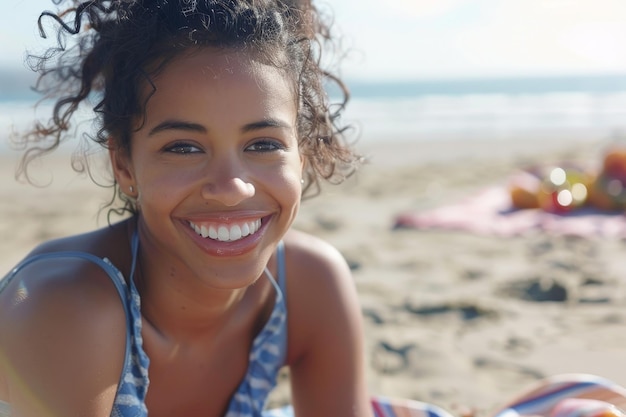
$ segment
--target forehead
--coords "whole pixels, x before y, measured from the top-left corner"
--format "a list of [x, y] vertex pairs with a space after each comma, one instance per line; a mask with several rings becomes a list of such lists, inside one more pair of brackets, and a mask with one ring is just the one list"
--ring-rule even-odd
[[138, 121], [140, 130], [147, 129], [166, 119], [177, 119], [197, 122], [211, 128], [240, 126], [266, 119], [280, 119], [292, 126], [297, 126], [298, 103], [295, 86], [285, 70], [262, 62], [252, 54], [240, 51], [225, 50], [206, 47], [191, 49], [167, 62], [157, 73], [152, 76], [150, 85], [144, 86], [145, 107], [142, 122]]
[[190, 95], [197, 90], [207, 93], [212, 90], [216, 93], [226, 91], [242, 90], [247, 91], [251, 94], [269, 95], [276, 99], [296, 103], [296, 89], [293, 82], [285, 70], [262, 62], [251, 53], [235, 50], [228, 50], [206, 47], [191, 49], [171, 60], [152, 79], [155, 90], [153, 96], [177, 93], [182, 94], [186, 93]]

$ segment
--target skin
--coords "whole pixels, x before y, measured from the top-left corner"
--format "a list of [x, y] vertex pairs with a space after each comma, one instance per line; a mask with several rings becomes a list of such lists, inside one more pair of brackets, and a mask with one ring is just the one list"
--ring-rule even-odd
[[[130, 272], [130, 237], [136, 228], [140, 238], [139, 266], [134, 279], [142, 298], [143, 346], [150, 358], [150, 385], [146, 402], [151, 417], [178, 415], [192, 416], [223, 415], [231, 396], [245, 374], [248, 362], [248, 347], [270, 316], [276, 295], [263, 273], [265, 266], [276, 275], [275, 248], [281, 239], [285, 242], [288, 314], [288, 361], [292, 382], [292, 399], [297, 416], [372, 416], [363, 376], [361, 314], [350, 272], [339, 252], [318, 238], [290, 229], [299, 208], [303, 162], [298, 150], [296, 130], [297, 106], [291, 80], [275, 68], [266, 66], [239, 52], [204, 49], [191, 51], [172, 61], [154, 80], [157, 90], [148, 102], [145, 121], [133, 136], [130, 153], [117, 149], [112, 141], [111, 162], [122, 191], [137, 199], [140, 216], [104, 229], [43, 244], [32, 254], [77, 249], [110, 259], [127, 278]], [[125, 319], [118, 295], [108, 277], [99, 268], [80, 260], [46, 260], [26, 267], [0, 297], [0, 399], [11, 403], [17, 416], [109, 416], [123, 363], [125, 340]], [[220, 226], [240, 225], [261, 220], [258, 232], [233, 242], [223, 242], [199, 236], [191, 225]]]

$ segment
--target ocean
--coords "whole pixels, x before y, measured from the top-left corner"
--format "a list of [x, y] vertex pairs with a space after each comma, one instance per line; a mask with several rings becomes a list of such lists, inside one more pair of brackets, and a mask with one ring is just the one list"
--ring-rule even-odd
[[[457, 139], [480, 139], [523, 140], [530, 137], [574, 137], [581, 139], [626, 138], [626, 74], [610, 74], [601, 76], [536, 77], [428, 80], [395, 82], [347, 81], [352, 96], [341, 122], [354, 126], [353, 135], [361, 141], [409, 140], [422, 141]], [[35, 116], [33, 105], [35, 97], [22, 79], [0, 74], [0, 127], [6, 132], [13, 128], [20, 130], [27, 128]], [[49, 114], [50, 106], [42, 105], [36, 114], [42, 116]], [[2, 142], [0, 149], [8, 150], [7, 142]]]
[[346, 113], [345, 121], [355, 123], [364, 141], [393, 139], [418, 141], [479, 138], [509, 140], [523, 140], [531, 136], [546, 138], [575, 136], [579, 138], [619, 137], [626, 136], [626, 73], [625, 75], [472, 79], [428, 80], [409, 82], [366, 83], [362, 82], [354, 83], [350, 86], [354, 99], [350, 104]]

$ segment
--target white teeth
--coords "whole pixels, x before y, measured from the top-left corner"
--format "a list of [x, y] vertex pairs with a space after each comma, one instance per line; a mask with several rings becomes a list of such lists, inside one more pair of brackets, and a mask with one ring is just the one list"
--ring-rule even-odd
[[231, 227], [230, 234], [230, 240], [237, 240], [241, 238], [242, 237], [242, 233], [241, 228], [237, 225], [235, 225]]
[[228, 228], [224, 226], [220, 226], [218, 229], [218, 237], [217, 235], [218, 240], [222, 241], [226, 241], [230, 240], [230, 234]]
[[258, 220], [246, 222], [239, 224], [234, 224], [230, 226], [222, 224], [216, 227], [212, 225], [206, 226], [205, 225], [199, 226], [192, 222], [188, 222], [196, 233], [204, 238], [208, 238], [225, 242], [235, 241], [255, 233], [261, 227], [261, 221], [259, 218]]

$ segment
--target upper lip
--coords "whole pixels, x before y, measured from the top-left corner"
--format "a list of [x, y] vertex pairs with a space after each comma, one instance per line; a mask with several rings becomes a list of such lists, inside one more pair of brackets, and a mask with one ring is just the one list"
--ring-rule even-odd
[[208, 226], [211, 225], [215, 226], [220, 225], [231, 225], [251, 221], [255, 221], [267, 217], [270, 213], [267, 211], [238, 211], [240, 212], [202, 214], [194, 215], [184, 218], [185, 221], [193, 223], [200, 226], [204, 225]]

